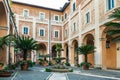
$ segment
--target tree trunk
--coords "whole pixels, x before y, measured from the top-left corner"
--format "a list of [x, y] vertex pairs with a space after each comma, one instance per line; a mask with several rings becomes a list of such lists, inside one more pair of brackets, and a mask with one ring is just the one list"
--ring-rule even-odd
[[87, 54], [84, 55], [85, 59], [85, 62], [87, 62]]
[[24, 52], [23, 55], [23, 59], [26, 60], [27, 60], [27, 50], [22, 51]]

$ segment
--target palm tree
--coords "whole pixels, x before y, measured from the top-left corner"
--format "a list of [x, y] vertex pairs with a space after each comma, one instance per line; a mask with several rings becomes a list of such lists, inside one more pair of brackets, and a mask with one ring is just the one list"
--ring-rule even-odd
[[17, 49], [18, 48], [23, 51], [23, 59], [26, 60], [27, 59], [27, 55], [28, 51], [35, 50], [36, 50], [38, 46], [37, 41], [36, 41], [32, 38], [23, 36], [19, 36], [15, 39], [14, 40], [14, 45]]
[[0, 49], [4, 49], [4, 46], [7, 45], [7, 41], [8, 35], [6, 36], [0, 37]]
[[77, 50], [79, 54], [83, 54], [85, 59], [84, 64], [85, 62], [85, 67], [87, 65], [88, 61], [88, 54], [93, 53], [95, 48], [93, 45], [84, 45], [79, 47], [78, 46]]
[[117, 41], [115, 40], [120, 40], [120, 7], [119, 9], [115, 9], [113, 13], [108, 17], [111, 19], [112, 19], [112, 18], [116, 20], [117, 21], [112, 21], [105, 24], [105, 25], [107, 28], [107, 30], [105, 31], [107, 34], [112, 36], [113, 38], [113, 40]]
[[60, 63], [62, 58], [61, 57], [61, 51], [63, 51], [62, 46], [61, 44], [56, 44], [57, 57], [58, 57], [57, 60], [58, 58], [58, 63]]

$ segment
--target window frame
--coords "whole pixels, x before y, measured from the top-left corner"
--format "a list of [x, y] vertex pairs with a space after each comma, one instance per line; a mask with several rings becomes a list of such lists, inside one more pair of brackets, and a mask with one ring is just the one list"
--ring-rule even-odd
[[[22, 34], [27, 35], [29, 35], [29, 27], [27, 26], [23, 26], [22, 30]], [[24, 34], [24, 28], [27, 28], [28, 30], [28, 34]]]
[[[109, 0], [106, 0], [106, 9], [108, 11], [115, 8], [115, 0], [110, 0], [110, 2], [108, 2]], [[114, 3], [113, 3], [114, 2]], [[110, 3], [110, 4], [109, 4]]]
[[[45, 35], [45, 29], [43, 28], [39, 28], [39, 35], [40, 37], [44, 37]], [[40, 35], [40, 30], [43, 30], [44, 32], [43, 36]]]
[[[86, 24], [90, 23], [91, 19], [91, 15], [90, 11], [87, 11], [85, 15], [85, 24]], [[87, 15], [89, 12], [89, 17]], [[89, 18], [89, 22], [88, 19], [88, 17]]]
[[[43, 12], [39, 12], [39, 19], [42, 20], [44, 20], [45, 19], [45, 13]], [[43, 13], [44, 14], [44, 18], [42, 19], [41, 18], [41, 13]]]
[[[59, 37], [60, 33], [59, 35], [59, 30], [54, 30], [54, 38], [59, 38]], [[55, 36], [55, 32], [57, 31], [58, 33], [58, 37]]]
[[[54, 21], [59, 22], [59, 15], [55, 15], [54, 16]], [[55, 19], [56, 16], [58, 17], [58, 20]]]
[[[29, 17], [29, 11], [28, 9], [23, 9], [23, 16], [25, 17]], [[27, 16], [25, 16], [25, 10], [27, 10], [28, 12]]]

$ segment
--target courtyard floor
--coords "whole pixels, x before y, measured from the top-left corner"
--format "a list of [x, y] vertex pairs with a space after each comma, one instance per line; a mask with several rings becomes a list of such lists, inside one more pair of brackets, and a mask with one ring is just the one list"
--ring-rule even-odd
[[45, 72], [45, 68], [40, 66], [36, 66], [31, 68], [27, 71], [21, 71], [20, 69], [16, 69], [16, 70], [12, 76], [10, 77], [5, 78], [1, 77], [0, 76], [0, 80], [120, 80], [120, 71], [118, 70], [119, 71], [115, 70], [103, 70], [97, 69], [83, 70], [79, 68], [73, 67], [73, 72], [65, 73], [59, 73], [49, 72]]

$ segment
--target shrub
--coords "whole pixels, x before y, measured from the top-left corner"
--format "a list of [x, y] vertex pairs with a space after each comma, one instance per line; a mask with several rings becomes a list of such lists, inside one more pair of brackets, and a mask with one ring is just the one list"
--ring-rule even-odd
[[80, 67], [85, 66], [89, 67], [89, 66], [93, 65], [89, 62], [82, 62], [80, 65]]
[[66, 62], [65, 65], [67, 66], [71, 66], [69, 62]]
[[0, 65], [4, 66], [4, 63], [2, 62], [0, 62]]
[[33, 62], [30, 60], [28, 60], [27, 63], [28, 63], [28, 67], [33, 67]]
[[47, 63], [50, 65], [52, 65], [52, 62], [50, 61]]
[[46, 67], [46, 72], [51, 72], [51, 69], [47, 68]]

